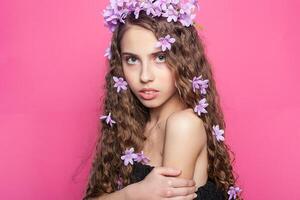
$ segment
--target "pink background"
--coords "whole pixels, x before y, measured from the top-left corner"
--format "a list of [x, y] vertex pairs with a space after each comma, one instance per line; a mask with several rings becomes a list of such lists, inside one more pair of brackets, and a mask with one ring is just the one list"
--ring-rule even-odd
[[[51, 0], [47, 1], [35, 0], [1, 0], [0, 5], [0, 160], [0, 199], [34, 199], [52, 200], [81, 199], [85, 186], [91, 161], [90, 155], [94, 147], [98, 122], [100, 99], [107, 62], [103, 55], [109, 43], [111, 33], [104, 27], [101, 13], [108, 1]], [[239, 185], [243, 190], [244, 197], [249, 200], [284, 199], [294, 200], [299, 199], [300, 158], [298, 144], [300, 137], [299, 119], [300, 107], [299, 57], [300, 47], [299, 9], [300, 5], [298, 0], [254, 0], [250, 1], [230, 0], [200, 0], [200, 9], [197, 20], [204, 28], [203, 33], [208, 55], [213, 65], [227, 123], [226, 140], [236, 155], [235, 169], [239, 175]]]

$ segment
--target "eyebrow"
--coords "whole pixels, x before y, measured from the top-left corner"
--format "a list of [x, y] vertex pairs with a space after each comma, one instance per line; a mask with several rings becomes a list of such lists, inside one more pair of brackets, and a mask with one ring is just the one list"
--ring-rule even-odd
[[[126, 55], [130, 55], [134, 56], [139, 57], [139, 56], [133, 53], [128, 52], [124, 52], [123, 51], [122, 56]], [[148, 55], [156, 55], [161, 53], [165, 53], [162, 51], [156, 51], [158, 52], [154, 52]]]

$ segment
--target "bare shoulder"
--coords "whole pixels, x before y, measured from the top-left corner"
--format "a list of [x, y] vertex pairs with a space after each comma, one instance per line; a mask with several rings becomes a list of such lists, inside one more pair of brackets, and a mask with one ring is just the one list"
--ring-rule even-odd
[[163, 165], [164, 166], [177, 168], [182, 170], [182, 174], [181, 177], [192, 178], [194, 173], [195, 164], [199, 155], [203, 152], [207, 144], [207, 138], [204, 123], [201, 118], [199, 118], [197, 114], [194, 113], [192, 109], [187, 109], [171, 114], [166, 122], [166, 135], [164, 148]]
[[[198, 117], [198, 115], [194, 113], [193, 109], [189, 108], [181, 111], [176, 112], [170, 115], [166, 123], [166, 128], [170, 130], [180, 130], [185, 129], [184, 134], [189, 136], [190, 137], [195, 137], [201, 139], [206, 141], [206, 134], [203, 120], [202, 119]], [[178, 131], [171, 131], [175, 133], [181, 133]]]
[[170, 120], [171, 121], [178, 120], [183, 121], [183, 120], [187, 121], [191, 121], [192, 120], [193, 122], [197, 122], [197, 121], [201, 123], [203, 123], [203, 122], [197, 115], [193, 110], [194, 109], [189, 108], [187, 109], [175, 112], [169, 116], [168, 121]]

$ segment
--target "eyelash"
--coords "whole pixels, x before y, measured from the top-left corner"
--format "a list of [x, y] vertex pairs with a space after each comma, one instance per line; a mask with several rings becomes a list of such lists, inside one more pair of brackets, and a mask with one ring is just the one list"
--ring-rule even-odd
[[[128, 60], [131, 58], [133, 58], [137, 59], [137, 58], [133, 56], [129, 56], [125, 58], [125, 59], [127, 63], [127, 64], [134, 65], [129, 63], [128, 64]], [[166, 58], [167, 57], [163, 54], [158, 55], [156, 56], [158, 59], [159, 56], [163, 56], [165, 60]], [[160, 63], [161, 63], [161, 62], [160, 61]]]

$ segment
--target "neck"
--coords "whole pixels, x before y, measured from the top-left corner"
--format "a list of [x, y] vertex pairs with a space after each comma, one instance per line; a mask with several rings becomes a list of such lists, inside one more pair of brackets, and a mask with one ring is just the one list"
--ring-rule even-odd
[[166, 120], [172, 113], [185, 109], [186, 107], [180, 100], [180, 99], [177, 93], [159, 107], [153, 108], [150, 109], [150, 119], [149, 123], [152, 124], [156, 124]]

